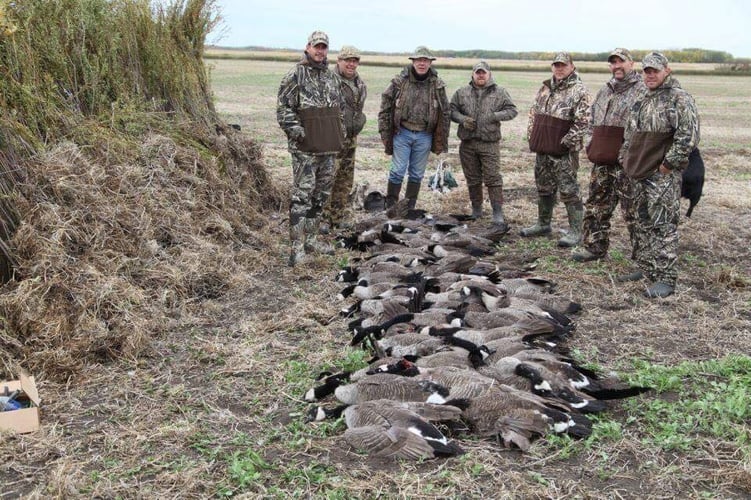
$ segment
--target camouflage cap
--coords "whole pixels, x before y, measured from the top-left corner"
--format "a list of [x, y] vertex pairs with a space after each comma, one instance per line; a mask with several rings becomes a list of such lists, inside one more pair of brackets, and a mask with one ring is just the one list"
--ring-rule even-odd
[[315, 30], [308, 38], [308, 44], [312, 46], [319, 44], [325, 44], [328, 48], [329, 44], [329, 38], [327, 34], [323, 31]]
[[342, 60], [345, 59], [349, 59], [353, 58], [359, 61], [361, 57], [360, 52], [356, 47], [348, 45], [344, 45], [340, 50], [338, 54], [338, 59]]
[[428, 48], [424, 46], [418, 46], [415, 50], [413, 54], [408, 57], [412, 60], [417, 59], [424, 58], [428, 59], [432, 61], [436, 59]]
[[613, 57], [619, 57], [623, 62], [629, 61], [633, 61], [632, 57], [629, 50], [624, 48], [615, 48], [609, 55], [607, 59], [609, 63]]
[[668, 60], [662, 53], [658, 52], [652, 52], [644, 57], [642, 64], [643, 69], [650, 68], [656, 69], [659, 71], [661, 71], [668, 67]]
[[570, 53], [568, 52], [557, 52], [551, 64], [554, 64], [560, 62], [566, 64], [573, 64], [573, 60]]
[[491, 71], [490, 68], [489, 64], [485, 61], [480, 61], [474, 65], [473, 68], [473, 73], [479, 70], [484, 70], [484, 71], [489, 73]]

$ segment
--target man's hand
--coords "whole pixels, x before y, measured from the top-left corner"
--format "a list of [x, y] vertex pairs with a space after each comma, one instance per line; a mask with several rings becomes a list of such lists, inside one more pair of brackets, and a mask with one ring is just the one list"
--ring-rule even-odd
[[474, 131], [476, 128], [476, 123], [475, 119], [470, 117], [466, 117], [462, 122], [462, 126], [467, 130], [470, 131]]
[[672, 170], [666, 167], [665, 164], [661, 164], [659, 168], [659, 172], [664, 175], [666, 175], [672, 172]]
[[303, 141], [305, 137], [305, 132], [303, 128], [304, 127], [296, 126], [289, 129], [289, 138], [294, 142], [299, 143]]

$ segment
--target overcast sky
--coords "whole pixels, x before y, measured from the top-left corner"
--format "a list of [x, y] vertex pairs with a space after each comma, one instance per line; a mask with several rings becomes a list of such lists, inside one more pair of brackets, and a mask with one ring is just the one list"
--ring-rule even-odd
[[384, 52], [410, 52], [418, 45], [426, 45], [433, 49], [480, 49], [518, 51], [546, 51], [603, 52], [620, 46], [632, 49], [661, 49], [702, 48], [728, 52], [737, 57], [751, 57], [751, 1], [747, 0], [577, 0], [380, 0], [217, 0], [224, 22], [208, 39], [209, 43], [232, 47], [257, 46], [303, 49], [310, 31], [321, 29], [329, 33], [332, 49], [338, 50], [342, 45], [354, 45], [362, 50]]

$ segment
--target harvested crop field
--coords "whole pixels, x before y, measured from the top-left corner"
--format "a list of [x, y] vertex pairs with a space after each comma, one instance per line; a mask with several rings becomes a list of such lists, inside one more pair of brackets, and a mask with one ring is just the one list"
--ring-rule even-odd
[[[134, 309], [156, 311], [159, 321], [134, 325], [133, 347], [93, 359], [83, 354], [72, 360], [65, 344], [56, 346], [67, 369], [56, 368], [55, 355], [39, 345], [37, 381], [43, 402], [42, 430], [25, 436], [4, 436], [0, 480], [8, 497], [126, 497], [194, 498], [221, 496], [259, 497], [372, 498], [747, 498], [751, 493], [750, 395], [751, 365], [751, 83], [748, 77], [676, 76], [695, 97], [702, 119], [702, 151], [708, 171], [704, 194], [691, 219], [682, 222], [677, 294], [657, 302], [642, 298], [643, 283], [618, 284], [614, 277], [630, 270], [630, 248], [622, 219], [615, 217], [610, 257], [598, 263], [575, 264], [555, 245], [556, 237], [529, 240], [518, 237], [518, 229], [536, 219], [532, 158], [523, 140], [527, 111], [543, 74], [512, 72], [494, 75], [515, 100], [521, 115], [505, 125], [502, 151], [507, 220], [513, 226], [492, 259], [508, 269], [534, 267], [534, 272], [558, 283], [558, 293], [584, 305], [569, 345], [581, 361], [624, 378], [650, 383], [659, 390], [614, 405], [597, 420], [593, 437], [583, 441], [560, 438], [538, 440], [526, 454], [487, 440], [461, 439], [466, 454], [458, 458], [411, 463], [369, 458], [342, 442], [343, 422], [306, 425], [303, 395], [323, 368], [356, 368], [368, 355], [348, 346], [349, 337], [336, 295], [343, 286], [333, 281], [336, 271], [354, 255], [343, 250], [291, 270], [285, 266], [288, 246], [285, 198], [291, 175], [285, 141], [275, 121], [276, 89], [290, 63], [216, 60], [210, 62], [217, 111], [228, 122], [242, 125], [241, 137], [256, 140], [272, 185], [283, 195], [266, 197], [262, 207], [250, 207], [252, 224], [242, 215], [241, 192], [224, 199], [200, 182], [196, 170], [206, 164], [200, 156], [155, 135], [135, 157], [162, 166], [169, 175], [145, 179], [141, 169], [135, 179], [168, 191], [175, 181], [178, 187], [164, 200], [193, 209], [193, 219], [169, 210], [171, 219], [130, 222], [129, 228], [148, 227], [158, 245], [151, 250], [155, 274], [139, 276], [153, 295], [131, 298]], [[359, 143], [356, 180], [383, 191], [389, 163], [375, 131], [379, 96], [395, 69], [365, 66], [360, 71], [369, 86], [368, 122]], [[469, 211], [453, 128], [448, 160], [461, 187], [442, 195], [423, 190], [418, 205], [437, 215]], [[85, 151], [58, 149], [49, 169], [64, 173], [66, 166], [105, 175], [84, 161]], [[451, 93], [470, 78], [466, 71], [442, 69], [437, 66]], [[113, 262], [113, 275], [127, 274], [145, 254], [134, 248], [131, 262]], [[593, 92], [604, 82], [604, 74], [586, 73], [582, 77]], [[63, 182], [70, 176], [49, 174], [74, 197], [84, 196]], [[554, 229], [567, 226], [561, 204], [554, 213]], [[585, 193], [589, 162], [582, 161], [579, 181]], [[104, 226], [119, 217], [102, 207]], [[167, 254], [190, 264], [167, 267]], [[22, 341], [2, 338], [20, 353]], [[97, 277], [97, 287], [119, 286]]]

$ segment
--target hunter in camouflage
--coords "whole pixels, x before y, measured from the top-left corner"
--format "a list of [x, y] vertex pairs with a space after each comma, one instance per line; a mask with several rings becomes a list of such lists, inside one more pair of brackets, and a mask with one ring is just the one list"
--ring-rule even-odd
[[361, 56], [359, 50], [352, 46], [343, 46], [338, 55], [337, 62], [333, 70], [340, 80], [340, 86], [344, 101], [344, 108], [343, 113], [346, 136], [342, 150], [336, 155], [334, 179], [329, 202], [324, 209], [323, 218], [331, 228], [350, 224], [351, 214], [348, 213], [347, 206], [348, 197], [353, 187], [356, 148], [358, 135], [362, 130], [366, 122], [366, 117], [363, 110], [367, 94], [367, 86], [357, 72]]
[[451, 120], [459, 124], [458, 135], [461, 141], [459, 150], [461, 164], [466, 181], [472, 208], [472, 215], [475, 219], [482, 217], [483, 191], [483, 182], [486, 187], [493, 212], [493, 223], [507, 231], [509, 228], [505, 221], [503, 211], [503, 180], [500, 168], [500, 156], [501, 122], [510, 120], [517, 116], [518, 112], [507, 91], [496, 83], [487, 62], [481, 61], [474, 65], [469, 84], [457, 90], [452, 97], [450, 105], [451, 113]]
[[282, 79], [278, 93], [277, 108], [277, 120], [288, 139], [288, 148], [292, 157], [293, 179], [290, 207], [290, 237], [291, 249], [289, 265], [293, 266], [302, 260], [306, 253], [333, 253], [332, 249], [316, 240], [321, 211], [330, 194], [333, 177], [335, 155], [341, 151], [345, 135], [342, 112], [344, 106], [338, 77], [328, 68], [326, 57], [328, 52], [328, 36], [320, 31], [315, 31], [309, 37], [303, 57]]
[[570, 247], [577, 245], [580, 241], [583, 209], [577, 177], [579, 165], [579, 151], [589, 127], [591, 96], [578, 75], [570, 54], [566, 52], [560, 52], [555, 55], [551, 66], [553, 74], [551, 79], [544, 81], [530, 110], [527, 132], [530, 150], [536, 153], [536, 158], [534, 174], [538, 193], [538, 222], [532, 226], [521, 230], [520, 235], [527, 237], [551, 234], [551, 220], [557, 194], [560, 190], [561, 199], [566, 207], [570, 227], [568, 233], [557, 241], [559, 246]]
[[643, 294], [648, 297], [667, 297], [674, 292], [677, 275], [678, 226], [680, 215], [681, 176], [688, 163], [689, 155], [698, 144], [700, 137], [698, 113], [693, 99], [672, 75], [667, 58], [659, 52], [653, 52], [643, 58], [644, 82], [648, 90], [645, 95], [634, 104], [625, 129], [624, 143], [620, 151], [619, 159], [630, 182], [633, 198], [632, 209], [634, 220], [632, 244], [634, 258], [642, 274], [653, 283]]
[[610, 220], [620, 199], [622, 213], [627, 224], [629, 235], [633, 234], [633, 223], [629, 208], [630, 202], [629, 183], [618, 160], [618, 154], [623, 142], [624, 131], [633, 103], [647, 91], [639, 73], [634, 70], [634, 63], [630, 52], [623, 48], [616, 48], [609, 54], [608, 61], [612, 77], [598, 92], [591, 107], [591, 138], [585, 149], [590, 160], [593, 164], [590, 178], [589, 191], [583, 223], [582, 244], [572, 254], [573, 260], [582, 262], [600, 259], [606, 255], [609, 247]]
[[388, 178], [386, 204], [388, 208], [398, 201], [404, 176], [409, 176], [405, 196], [411, 209], [415, 207], [430, 152], [438, 154], [448, 151], [448, 137], [450, 125], [450, 110], [444, 81], [439, 78], [436, 70], [431, 66], [435, 58], [428, 48], [420, 46], [410, 57], [412, 63], [404, 68], [402, 72], [394, 77], [382, 95], [381, 106], [378, 117], [378, 128], [386, 153], [393, 156]]

